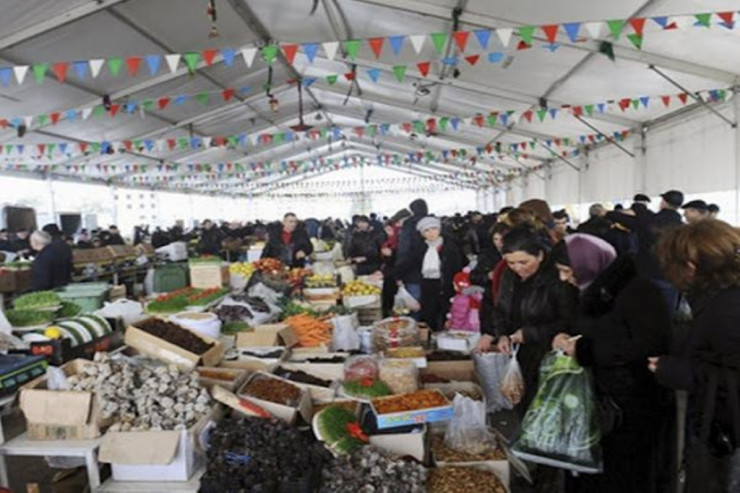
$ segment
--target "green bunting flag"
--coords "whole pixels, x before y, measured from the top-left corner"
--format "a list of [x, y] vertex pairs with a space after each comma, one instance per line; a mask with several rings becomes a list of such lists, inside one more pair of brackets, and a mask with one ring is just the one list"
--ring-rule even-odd
[[356, 57], [358, 50], [360, 46], [360, 40], [346, 40], [343, 44], [346, 53], [348, 57], [354, 60]]
[[439, 120], [438, 125], [442, 132], [444, 132], [446, 131], [449, 120], [449, 118], [447, 117], [443, 117]]
[[599, 46], [599, 53], [603, 54], [609, 58], [610, 60], [615, 61], [615, 56], [612, 43], [606, 41], [602, 41]]
[[537, 115], [541, 123], [542, 122], [543, 122], [548, 112], [548, 110], [546, 109], [539, 109], [541, 110], [537, 110]]
[[98, 117], [102, 116], [105, 112], [105, 108], [101, 105], [97, 105], [94, 109], [93, 111], [93, 115], [97, 117]]
[[46, 114], [43, 114], [38, 116], [38, 122], [40, 126], [45, 126], [48, 120], [48, 119]]
[[585, 105], [584, 108], [585, 111], [588, 116], [593, 116], [593, 114], [594, 106], [590, 104], [589, 105]]
[[196, 69], [200, 59], [200, 53], [196, 52], [192, 52], [188, 53], [185, 53], [183, 56], [186, 66], [190, 73], [194, 73]]
[[114, 77], [118, 77], [121, 68], [123, 64], [123, 58], [111, 58], [107, 60], [108, 64], [108, 68], [110, 72]]
[[261, 48], [261, 55], [265, 62], [269, 64], [273, 63], [278, 53], [278, 47], [272, 44], [268, 44]]
[[399, 65], [393, 67], [393, 71], [398, 81], [401, 82], [404, 80], [407, 68], [405, 65]]
[[48, 64], [33, 64], [32, 69], [36, 80], [40, 85], [44, 81], [46, 73], [48, 69]]
[[696, 14], [695, 16], [697, 20], [697, 24], [708, 28], [711, 26], [711, 15], [713, 14], [708, 13], [705, 13], [701, 14]]
[[338, 78], [338, 75], [336, 74], [331, 74], [333, 75], [328, 75], [326, 78], [327, 82], [329, 85], [333, 85], [337, 82]]
[[643, 49], [642, 48], [643, 37], [637, 34], [633, 33], [634, 34], [629, 34], [627, 37], [632, 44], [639, 50]]
[[202, 92], [198, 94], [197, 94], [196, 98], [200, 103], [204, 105], [208, 103], [210, 98], [208, 93], [206, 92]]
[[535, 30], [535, 26], [522, 26], [518, 28], [518, 33], [521, 38], [526, 44], [531, 45], [533, 44], [533, 37]]
[[443, 53], [448, 37], [447, 33], [441, 32], [431, 34], [431, 39], [436, 50], [440, 55]]
[[608, 20], [607, 25], [611, 33], [615, 40], [618, 40], [621, 34], [625, 24], [625, 20], [621, 20], [617, 19], [618, 20]]

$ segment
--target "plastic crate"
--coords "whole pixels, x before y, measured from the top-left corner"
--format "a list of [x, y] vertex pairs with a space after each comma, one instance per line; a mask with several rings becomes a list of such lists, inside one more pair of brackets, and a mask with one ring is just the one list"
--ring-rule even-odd
[[184, 288], [189, 286], [189, 267], [187, 263], [175, 263], [171, 264], [166, 264], [155, 267], [153, 289], [157, 293], [165, 293]]
[[101, 309], [108, 292], [108, 283], [79, 283], [77, 284], [71, 284], [62, 289], [58, 294], [62, 300], [74, 303], [81, 307], [83, 313], [88, 313]]

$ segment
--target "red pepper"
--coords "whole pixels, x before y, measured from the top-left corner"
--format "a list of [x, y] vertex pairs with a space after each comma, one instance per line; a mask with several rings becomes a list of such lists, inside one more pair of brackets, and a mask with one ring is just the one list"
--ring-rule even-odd
[[347, 424], [346, 428], [350, 435], [351, 436], [363, 442], [369, 442], [368, 436], [364, 432], [360, 426], [358, 422], [352, 422]]

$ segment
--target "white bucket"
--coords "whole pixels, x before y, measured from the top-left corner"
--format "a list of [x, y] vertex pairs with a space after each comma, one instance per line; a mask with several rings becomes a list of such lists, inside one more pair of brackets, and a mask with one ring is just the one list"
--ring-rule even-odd
[[215, 339], [219, 339], [221, 334], [221, 322], [215, 314], [206, 312], [181, 312], [170, 317], [170, 321], [199, 334]]

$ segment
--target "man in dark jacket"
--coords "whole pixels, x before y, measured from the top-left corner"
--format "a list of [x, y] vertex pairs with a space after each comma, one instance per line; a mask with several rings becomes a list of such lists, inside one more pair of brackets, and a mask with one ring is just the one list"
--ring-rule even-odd
[[0, 251], [4, 251], [11, 252], [13, 251], [13, 246], [9, 238], [9, 234], [7, 229], [2, 229], [0, 232]]
[[366, 216], [359, 216], [356, 222], [357, 226], [348, 247], [348, 257], [354, 266], [357, 275], [369, 275], [379, 270], [381, 266], [381, 257], [380, 252], [383, 239], [379, 232], [374, 229], [371, 225], [370, 219]]
[[589, 219], [578, 226], [577, 232], [593, 235], [597, 237], [604, 238], [611, 227], [611, 223], [605, 218], [607, 212], [602, 204], [596, 203], [598, 204], [592, 204], [589, 208]]
[[634, 215], [615, 212], [608, 213], [607, 218], [626, 227], [636, 234], [638, 246], [635, 260], [639, 275], [651, 280], [661, 289], [668, 304], [670, 312], [674, 313], [678, 305], [678, 292], [665, 280], [658, 261], [654, 253], [654, 248], [661, 234], [667, 229], [681, 225], [682, 221], [678, 210], [684, 202], [683, 192], [672, 190], [661, 195], [662, 199], [659, 213], [654, 213], [645, 207], [634, 210]]
[[[31, 236], [30, 240], [31, 248], [37, 253], [32, 266], [32, 291], [39, 291], [53, 289], [66, 285], [71, 281], [72, 263], [71, 249], [68, 255], [65, 249], [70, 250], [62, 238], [54, 239], [47, 231], [36, 231]], [[51, 229], [48, 224], [45, 229]]]
[[125, 243], [116, 225], [110, 225], [106, 241], [106, 245], [124, 245]]
[[30, 251], [30, 244], [29, 237], [30, 233], [28, 229], [23, 228], [17, 231], [15, 235], [15, 239], [11, 241], [12, 247], [12, 251], [16, 253], [20, 256], [26, 256]]
[[287, 213], [284, 217], [282, 225], [279, 223], [271, 226], [268, 231], [268, 238], [264, 249], [261, 258], [274, 258], [280, 260], [286, 265], [292, 268], [301, 268], [305, 266], [306, 259], [314, 250], [304, 226], [299, 225], [297, 217], [294, 213]]
[[408, 206], [413, 215], [405, 221], [401, 229], [396, 259], [395, 272], [395, 278], [406, 287], [407, 291], [417, 300], [421, 300], [421, 268], [426, 246], [423, 238], [417, 230], [417, 225], [420, 220], [428, 215], [428, 207], [424, 199], [416, 199]]
[[212, 221], [207, 219], [203, 223], [203, 232], [202, 230], [199, 246], [199, 250], [201, 254], [210, 255], [219, 255], [221, 251], [221, 244], [223, 237], [222, 231], [213, 225]]

